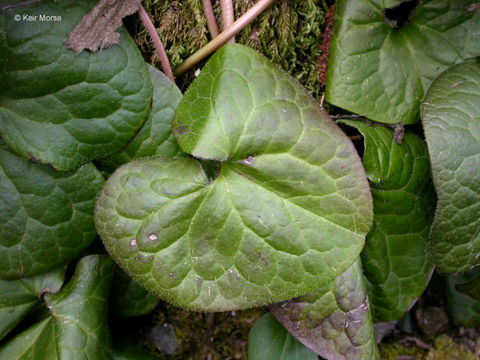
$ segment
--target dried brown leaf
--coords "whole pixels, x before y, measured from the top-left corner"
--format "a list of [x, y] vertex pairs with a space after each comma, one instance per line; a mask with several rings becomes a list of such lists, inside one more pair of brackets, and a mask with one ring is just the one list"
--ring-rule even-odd
[[66, 46], [78, 55], [83, 49], [87, 49], [93, 52], [107, 48], [119, 43], [120, 34], [116, 31], [122, 24], [122, 19], [126, 16], [136, 12], [141, 4], [141, 0], [101, 0], [89, 13], [84, 16], [69, 34], [65, 42]]

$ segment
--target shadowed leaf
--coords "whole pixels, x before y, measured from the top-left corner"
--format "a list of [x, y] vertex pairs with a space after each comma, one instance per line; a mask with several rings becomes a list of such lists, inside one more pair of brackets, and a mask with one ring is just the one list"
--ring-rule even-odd
[[453, 66], [438, 77], [427, 92], [422, 109], [422, 119], [432, 165], [433, 180], [438, 197], [437, 208], [430, 235], [432, 256], [439, 272], [451, 274], [464, 272], [480, 264], [480, 98], [480, 64], [473, 62], [467, 62]]

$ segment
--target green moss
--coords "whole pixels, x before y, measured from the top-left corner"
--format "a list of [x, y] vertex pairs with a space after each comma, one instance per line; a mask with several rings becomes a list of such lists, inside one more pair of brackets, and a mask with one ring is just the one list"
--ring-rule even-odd
[[445, 335], [439, 335], [434, 341], [434, 348], [430, 350], [426, 357], [423, 359], [428, 360], [474, 360], [475, 358], [473, 353], [466, 349], [462, 345], [455, 342], [449, 337]]
[[413, 344], [409, 346], [404, 346], [398, 343], [381, 343], [379, 347], [381, 358], [383, 360], [396, 360], [398, 356], [405, 355], [411, 356], [417, 360], [474, 360], [475, 358], [474, 354], [467, 349], [462, 345], [457, 343], [452, 339], [446, 335], [443, 334], [433, 339], [433, 347], [427, 351]]
[[[317, 66], [320, 55], [321, 33], [324, 17], [324, 1], [314, 0], [278, 0], [258, 17], [255, 21], [239, 33], [236, 37], [237, 42], [248, 46], [262, 53], [272, 62], [302, 83], [313, 96], [319, 99], [322, 90], [320, 85]], [[177, 66], [185, 59], [207, 43], [210, 39], [202, 7], [201, 0], [176, 0], [166, 1], [148, 0], [143, 2], [146, 11], [150, 14], [159, 33], [173, 67]], [[159, 67], [150, 41], [142, 27], [138, 24], [136, 40], [147, 61]], [[256, 1], [252, 0], [235, 0], [234, 4], [235, 18], [239, 17], [249, 9]], [[180, 87], [184, 89], [193, 79], [194, 69], [178, 80]], [[213, 2], [217, 18], [220, 18], [219, 1]], [[220, 20], [216, 22], [221, 25]]]
[[406, 355], [412, 356], [418, 360], [423, 359], [425, 352], [421, 349], [415, 346], [405, 347], [397, 343], [389, 344], [388, 342], [387, 344], [381, 343], [379, 346], [380, 356], [382, 360], [397, 360], [397, 356]]

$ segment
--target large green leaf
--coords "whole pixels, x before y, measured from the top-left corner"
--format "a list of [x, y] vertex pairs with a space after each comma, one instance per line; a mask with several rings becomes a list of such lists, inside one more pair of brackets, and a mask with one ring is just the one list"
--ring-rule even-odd
[[111, 342], [107, 316], [109, 290], [112, 278], [114, 263], [108, 256], [89, 256], [81, 259], [77, 266], [75, 274], [68, 284], [58, 293], [45, 295], [46, 304], [50, 315], [29, 328], [12, 339], [0, 348], [0, 359], [17, 360], [23, 359], [42, 360], [71, 360], [78, 359], [101, 360], [112, 358]]
[[185, 156], [177, 144], [171, 132], [171, 121], [178, 103], [182, 99], [182, 94], [179, 88], [165, 75], [154, 67], [147, 65], [152, 83], [153, 87], [152, 108], [148, 117], [140, 130], [123, 150], [105, 159], [101, 160], [102, 165], [106, 166], [109, 170], [114, 170], [121, 165], [126, 163], [133, 159], [138, 158], [156, 155], [163, 155], [171, 157]]
[[[127, 143], [144, 121], [149, 112], [152, 92], [151, 84], [143, 58], [125, 29], [120, 29], [120, 44], [97, 53], [83, 51], [78, 57], [64, 46], [64, 39], [84, 14], [89, 11], [96, 1], [48, 0], [16, 8], [7, 9], [0, 12], [0, 133], [9, 146], [24, 157], [47, 163], [60, 170], [71, 170], [95, 158], [102, 157], [119, 150]], [[59, 16], [61, 21], [42, 21], [41, 16]], [[37, 16], [35, 21], [24, 20], [23, 15]], [[19, 22], [14, 19], [17, 14], [22, 16]]]
[[97, 229], [108, 250], [118, 263], [139, 282], [166, 300], [190, 309], [221, 310], [250, 307], [283, 300], [306, 293], [335, 278], [351, 265], [360, 252], [372, 218], [371, 199], [364, 170], [351, 142], [299, 85], [252, 50], [239, 45], [228, 45], [216, 52], [191, 86], [178, 106], [173, 125], [182, 149], [198, 158], [223, 160], [217, 178], [209, 180], [196, 160], [153, 157], [133, 161], [118, 169], [109, 179], [98, 199], [95, 216]]
[[31, 278], [24, 278], [16, 280], [0, 280], [0, 340], [12, 329], [19, 323], [30, 310], [41, 302], [41, 296], [45, 293], [54, 293], [60, 290], [64, 280], [65, 266], [46, 273], [41, 274]]
[[366, 243], [361, 255], [367, 288], [372, 306], [374, 322], [385, 322], [399, 319], [404, 313], [423, 292], [433, 271], [433, 264], [428, 247], [430, 228], [433, 219], [434, 205], [433, 186], [430, 173], [430, 165], [426, 143], [415, 134], [406, 133], [401, 145], [397, 144], [392, 130], [382, 126], [371, 126], [363, 122], [355, 121], [342, 121], [358, 129], [364, 138], [364, 148], [363, 163], [370, 183], [374, 210], [374, 220], [372, 228], [366, 238]]
[[447, 276], [445, 279], [445, 301], [446, 309], [449, 315], [456, 324], [460, 324], [466, 327], [471, 328], [480, 326], [480, 301], [473, 298], [460, 292], [456, 289], [458, 285], [462, 284], [480, 276], [480, 268], [476, 268], [461, 276]]
[[45, 165], [32, 163], [10, 152], [5, 145], [0, 145], [0, 277], [10, 279], [34, 275], [46, 271], [66, 262], [76, 256], [96, 238], [93, 214], [95, 199], [104, 182], [103, 178], [99, 172], [91, 163], [71, 172], [58, 172]]
[[313, 352], [304, 346], [289, 333], [275, 318], [271, 313], [267, 313], [257, 320], [250, 331], [248, 339], [248, 360], [315, 360], [319, 357]]
[[439, 271], [443, 273], [461, 273], [480, 263], [480, 63], [467, 62], [453, 66], [437, 78], [428, 91], [422, 109], [422, 119], [431, 160], [434, 183], [438, 197], [437, 208], [431, 232], [431, 246], [433, 257]]
[[367, 293], [364, 285], [360, 260], [358, 260], [335, 280], [319, 289], [298, 298], [270, 306], [270, 309], [278, 320], [301, 342], [324, 358], [329, 359], [347, 359], [352, 360], [379, 359], [378, 351], [373, 330], [372, 321]]
[[[444, 70], [451, 65], [471, 57], [480, 55], [480, 11], [471, 9], [467, 6], [477, 2], [473, 0], [437, 0], [407, 1], [393, 0], [389, 1], [377, 0], [341, 0], [336, 2], [336, 19], [332, 36], [326, 88], [326, 100], [333, 104], [380, 122], [412, 124], [418, 121], [420, 105], [426, 91], [432, 81]], [[396, 6], [401, 5], [406, 8], [418, 5], [417, 10], [413, 9], [413, 18], [405, 24], [401, 24], [406, 15], [395, 11]], [[388, 14], [402, 15], [396, 25], [401, 27], [397, 28], [388, 23]]]

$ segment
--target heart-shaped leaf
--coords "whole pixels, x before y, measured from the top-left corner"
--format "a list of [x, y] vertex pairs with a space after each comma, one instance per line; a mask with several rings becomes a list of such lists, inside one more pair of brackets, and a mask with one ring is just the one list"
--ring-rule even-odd
[[41, 296], [45, 293], [54, 293], [59, 291], [64, 281], [65, 267], [61, 267], [46, 273], [41, 274], [31, 278], [24, 278], [16, 280], [0, 280], [0, 340], [24, 318], [31, 309], [41, 302]]
[[153, 88], [152, 107], [149, 115], [142, 127], [123, 150], [106, 158], [101, 160], [101, 165], [112, 171], [133, 159], [156, 155], [162, 155], [170, 157], [176, 157], [187, 156], [180, 149], [175, 140], [171, 131], [171, 122], [176, 108], [182, 97], [180, 89], [163, 73], [152, 66], [147, 65]]
[[[95, 4], [94, 0], [80, 2], [72, 0], [60, 1], [49, 0], [22, 5], [21, 9], [16, 7], [0, 11], [0, 114], [0, 132], [6, 143], [19, 154], [26, 158], [35, 159], [43, 163], [47, 163], [60, 170], [71, 170], [93, 159], [105, 156], [122, 149], [148, 116], [152, 91], [151, 84], [143, 58], [125, 29], [120, 29], [120, 44], [97, 53], [83, 52], [77, 56], [64, 45], [64, 40], [75, 25]], [[59, 21], [42, 21], [47, 16]], [[17, 21], [17, 15], [22, 17]]]
[[264, 360], [268, 359], [283, 360], [314, 360], [319, 359], [317, 355], [303, 345], [291, 335], [288, 332], [275, 318], [271, 313], [267, 313], [257, 320], [250, 331], [248, 339], [248, 360]]
[[0, 145], [0, 278], [11, 279], [39, 274], [66, 262], [76, 256], [97, 237], [93, 220], [93, 212], [96, 195], [103, 186], [104, 180], [101, 174], [91, 163], [71, 172], [58, 172], [45, 165], [32, 163], [10, 152], [5, 145]]
[[45, 300], [49, 315], [13, 338], [0, 348], [0, 359], [18, 360], [22, 359], [85, 359], [100, 360], [112, 358], [111, 344], [107, 313], [108, 307], [108, 296], [114, 268], [114, 263], [108, 256], [94, 256], [83, 257], [77, 265], [75, 274], [68, 284], [57, 294], [45, 294]]
[[109, 179], [98, 199], [95, 216], [97, 229], [108, 250], [118, 263], [139, 282], [166, 300], [190, 309], [221, 310], [250, 307], [283, 300], [306, 293], [332, 280], [350, 266], [360, 252], [372, 218], [371, 199], [365, 174], [352, 143], [318, 106], [302, 87], [253, 51], [240, 45], [226, 45], [212, 57], [184, 96], [177, 109], [173, 124], [181, 150], [203, 159], [223, 160], [218, 177], [209, 181], [198, 162], [192, 159], [147, 158], [133, 161], [118, 169]]
[[439, 271], [443, 273], [461, 273], [480, 263], [480, 64], [473, 62], [467, 62], [452, 67], [438, 77], [427, 92], [422, 108], [422, 119], [431, 160], [434, 184], [438, 197], [437, 208], [430, 235], [433, 258]]
[[370, 183], [373, 200], [374, 216], [373, 226], [366, 238], [366, 243], [361, 255], [373, 316], [375, 322], [385, 322], [399, 319], [424, 291], [433, 271], [433, 263], [428, 247], [428, 241], [434, 210], [434, 197], [427, 146], [425, 142], [416, 135], [406, 132], [401, 145], [397, 144], [392, 130], [382, 126], [371, 126], [363, 122], [355, 121], [341, 121], [347, 125], [357, 128], [364, 137], [364, 148], [363, 163]]
[[347, 359], [351, 360], [360, 359], [380, 359], [379, 356], [372, 325], [372, 321], [367, 294], [364, 284], [360, 260], [358, 260], [335, 280], [319, 289], [298, 298], [270, 306], [270, 309], [275, 316], [298, 340], [324, 358], [329, 359]]
[[453, 64], [480, 54], [480, 11], [468, 8], [475, 0], [412, 0], [408, 1], [394, 0], [388, 2], [381, 0], [341, 0], [336, 2], [336, 19], [332, 36], [325, 97], [327, 101], [348, 110], [368, 117], [379, 122], [412, 124], [419, 121], [419, 109], [426, 90], [434, 79], [444, 70]]

